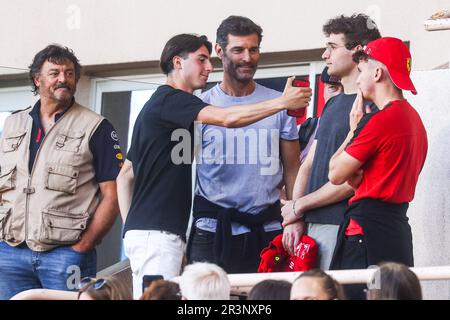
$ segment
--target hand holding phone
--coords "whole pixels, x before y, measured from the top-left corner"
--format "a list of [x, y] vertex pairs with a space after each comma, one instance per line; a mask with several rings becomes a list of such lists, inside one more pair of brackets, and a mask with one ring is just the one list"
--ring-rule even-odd
[[[304, 77], [300, 77], [296, 76], [292, 83], [293, 88], [294, 87], [310, 87], [310, 83], [309, 80], [302, 78]], [[306, 110], [308, 108], [302, 108], [298, 110], [288, 110], [287, 113], [290, 116], [300, 118], [305, 116]]]

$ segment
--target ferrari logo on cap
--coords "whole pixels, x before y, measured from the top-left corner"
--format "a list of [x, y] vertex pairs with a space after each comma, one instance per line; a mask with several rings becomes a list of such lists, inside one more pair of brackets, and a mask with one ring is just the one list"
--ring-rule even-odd
[[408, 58], [407, 61], [407, 69], [409, 73], [411, 71], [411, 67], [412, 63], [411, 58]]

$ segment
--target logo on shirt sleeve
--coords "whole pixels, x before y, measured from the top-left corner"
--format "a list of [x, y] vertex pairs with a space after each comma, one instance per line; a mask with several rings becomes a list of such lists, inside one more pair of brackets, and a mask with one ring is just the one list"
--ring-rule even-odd
[[111, 137], [114, 141], [118, 141], [118, 137], [116, 131], [112, 131], [111, 133]]

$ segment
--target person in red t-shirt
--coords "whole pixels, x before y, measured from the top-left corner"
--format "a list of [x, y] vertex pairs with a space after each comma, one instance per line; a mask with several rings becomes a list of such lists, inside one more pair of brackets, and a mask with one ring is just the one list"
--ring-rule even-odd
[[[419, 115], [403, 96], [402, 90], [409, 90], [415, 95], [417, 92], [410, 78], [411, 56], [409, 51], [402, 41], [396, 38], [385, 37], [371, 42], [361, 51], [354, 54], [353, 58], [358, 64], [359, 76], [357, 80], [359, 92], [350, 114], [350, 130], [346, 140], [330, 160], [329, 178], [332, 183], [338, 185], [348, 181], [355, 189], [355, 195], [350, 199], [345, 221], [342, 226], [332, 263], [332, 269], [350, 269], [365, 268], [383, 261], [394, 261], [413, 266], [412, 237], [406, 214], [409, 202], [413, 199], [418, 177], [423, 167], [427, 152], [427, 140], [426, 131]], [[363, 99], [372, 100], [381, 110], [371, 114], [369, 109], [364, 110]]]

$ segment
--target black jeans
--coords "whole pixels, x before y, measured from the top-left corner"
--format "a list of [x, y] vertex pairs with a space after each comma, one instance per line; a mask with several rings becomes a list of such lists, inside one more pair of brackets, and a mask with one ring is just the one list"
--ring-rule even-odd
[[[368, 267], [366, 241], [364, 235], [356, 235], [354, 236], [345, 236], [342, 259], [340, 265], [340, 269], [344, 270], [347, 269], [365, 269]], [[343, 286], [346, 297], [349, 300], [364, 300], [366, 297], [364, 289], [366, 289], [366, 285], [360, 284], [353, 284], [351, 285], [345, 285]]]
[[[256, 273], [260, 262], [260, 253], [269, 243], [273, 238], [282, 233], [282, 229], [265, 233], [258, 245], [257, 251], [245, 252], [246, 244], [248, 233], [234, 236], [232, 236], [231, 251], [230, 259], [226, 265], [220, 265], [227, 273]], [[189, 260], [189, 263], [198, 262], [208, 262], [215, 263], [214, 241], [215, 233], [202, 230], [196, 227], [191, 240], [192, 241]]]

